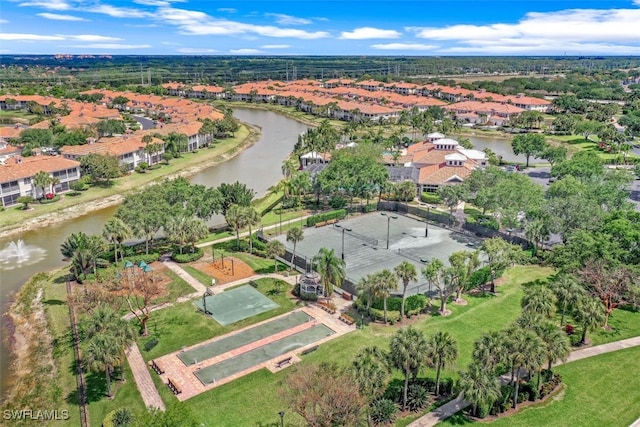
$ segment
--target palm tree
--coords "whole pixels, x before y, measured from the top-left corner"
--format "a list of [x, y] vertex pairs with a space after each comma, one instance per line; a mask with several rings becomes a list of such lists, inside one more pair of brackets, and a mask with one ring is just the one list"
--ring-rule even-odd
[[429, 349], [427, 353], [427, 357], [431, 362], [432, 366], [436, 368], [436, 396], [439, 396], [439, 390], [441, 370], [447, 365], [452, 364], [456, 359], [458, 354], [457, 349], [457, 341], [447, 332], [438, 331], [429, 341]]
[[569, 339], [565, 332], [563, 331], [553, 323], [548, 321], [538, 325], [535, 329], [535, 331], [545, 345], [545, 349], [548, 365], [548, 370], [551, 370], [553, 364], [558, 360], [566, 361], [571, 351], [570, 347], [571, 347]]
[[255, 208], [251, 206], [243, 207], [244, 212], [245, 222], [249, 229], [249, 250], [250, 254], [252, 253], [253, 241], [252, 231], [252, 227], [258, 225], [261, 219], [260, 215]]
[[581, 297], [585, 295], [584, 288], [580, 287], [574, 277], [568, 274], [563, 274], [556, 276], [552, 283], [552, 288], [555, 293], [561, 309], [561, 313], [560, 326], [564, 326], [564, 322], [567, 309], [575, 305]]
[[291, 260], [291, 264], [290, 268], [294, 270], [294, 264], [296, 247], [297, 243], [304, 239], [304, 235], [303, 230], [299, 227], [294, 227], [287, 230], [286, 241], [288, 242], [292, 242], [293, 248]]
[[464, 395], [464, 399], [470, 402], [473, 406], [473, 413], [478, 416], [478, 406], [483, 405], [487, 405], [491, 406], [501, 395], [501, 389], [499, 379], [491, 372], [486, 370], [482, 364], [476, 363], [471, 363], [467, 371], [461, 372], [459, 382], [459, 386]]
[[[40, 198], [44, 196], [46, 192], [46, 188], [50, 186], [52, 178], [48, 173], [43, 171], [39, 171], [33, 176], [32, 181], [32, 185], [42, 190], [41, 193]], [[34, 195], [37, 196], [37, 192], [34, 191]]]
[[100, 371], [104, 371], [106, 376], [107, 390], [107, 395], [111, 398], [111, 374], [115, 366], [122, 362], [122, 348], [118, 346], [116, 340], [111, 336], [107, 334], [102, 334], [94, 337], [90, 340], [85, 350], [85, 354], [87, 365], [93, 370]]
[[113, 245], [114, 249], [114, 261], [118, 263], [118, 252], [120, 249], [121, 261], [123, 258], [122, 250], [121, 250], [123, 242], [127, 239], [133, 237], [133, 233], [130, 227], [119, 218], [113, 217], [107, 221], [103, 227], [102, 235], [107, 241]]
[[523, 298], [521, 304], [524, 312], [530, 311], [531, 312], [536, 313], [547, 318], [552, 318], [555, 314], [557, 302], [557, 298], [550, 288], [543, 284], [539, 284], [532, 286], [525, 289]]
[[401, 280], [403, 284], [403, 289], [401, 309], [401, 321], [405, 316], [405, 306], [406, 294], [409, 282], [417, 280], [417, 272], [415, 266], [407, 261], [403, 261], [402, 263], [395, 267], [394, 271], [399, 280]]
[[505, 349], [505, 337], [501, 332], [495, 331], [484, 334], [479, 340], [475, 341], [472, 356], [475, 364], [482, 366], [491, 373], [495, 373], [499, 364], [504, 361]]
[[388, 268], [374, 274], [374, 296], [379, 299], [383, 299], [384, 313], [384, 321], [386, 325], [388, 323], [387, 318], [387, 300], [391, 295], [391, 290], [397, 290], [398, 286], [398, 282], [396, 277]]
[[345, 269], [346, 265], [344, 260], [336, 256], [334, 249], [321, 248], [316, 256], [314, 256], [312, 261], [316, 271], [320, 274], [325, 296], [330, 297], [333, 292], [333, 286], [340, 286], [346, 275]]
[[587, 338], [586, 340], [587, 331], [592, 331], [604, 324], [606, 319], [604, 306], [602, 304], [599, 300], [587, 296], [580, 298], [576, 304], [573, 315], [577, 322], [579, 322], [582, 326], [582, 334], [580, 344], [583, 345], [587, 344]]
[[367, 401], [367, 415], [370, 424], [369, 406], [384, 393], [389, 378], [390, 368], [388, 361], [388, 355], [376, 345], [371, 347], [367, 347], [359, 351], [352, 362], [350, 370], [353, 375], [361, 394]]
[[185, 241], [191, 248], [191, 252], [194, 253], [195, 249], [195, 243], [199, 240], [205, 238], [209, 233], [209, 229], [204, 220], [200, 218], [194, 217], [189, 217], [186, 222], [186, 230]]
[[533, 332], [529, 330], [517, 329], [510, 330], [509, 337], [506, 343], [507, 356], [511, 369], [514, 386], [513, 403], [513, 408], [517, 408], [517, 399], [520, 379], [523, 372], [532, 373], [540, 368], [544, 362], [544, 344], [540, 338]]
[[368, 315], [370, 314], [370, 310], [372, 299], [374, 296], [376, 283], [375, 279], [375, 275], [369, 274], [366, 276], [361, 278], [357, 284], [358, 296], [360, 298], [366, 298], [367, 303], [366, 306], [366, 310]]
[[239, 233], [240, 229], [247, 225], [246, 220], [246, 214], [243, 208], [238, 205], [234, 204], [230, 206], [225, 215], [225, 219], [228, 224], [234, 229], [236, 234], [237, 248], [239, 251], [240, 247], [240, 242]]
[[293, 175], [298, 169], [299, 163], [296, 159], [291, 157], [284, 160], [281, 166], [281, 170], [285, 179], [287, 179]]
[[94, 275], [97, 275], [97, 265], [104, 265], [108, 263], [102, 256], [108, 249], [107, 243], [101, 236], [97, 235], [88, 235], [85, 248], [90, 258], [91, 267], [92, 267]]
[[429, 346], [423, 333], [410, 326], [398, 330], [393, 336], [390, 343], [390, 351], [389, 356], [392, 366], [401, 371], [405, 378], [403, 390], [403, 408], [407, 408], [407, 395], [409, 378], [412, 373], [419, 371], [428, 352]]
[[266, 252], [267, 256], [274, 259], [274, 271], [277, 272], [277, 257], [282, 257], [286, 253], [286, 249], [283, 243], [279, 241], [274, 239], [269, 241], [266, 245]]

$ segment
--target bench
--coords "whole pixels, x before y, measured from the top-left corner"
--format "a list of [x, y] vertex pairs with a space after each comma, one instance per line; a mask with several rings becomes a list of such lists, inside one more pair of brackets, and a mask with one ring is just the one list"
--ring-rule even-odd
[[181, 393], [182, 392], [180, 388], [170, 379], [168, 379], [168, 386], [175, 396]]
[[321, 222], [319, 222], [315, 224], [316, 229], [317, 228], [327, 225], [327, 222], [325, 221]]
[[305, 355], [310, 353], [318, 349], [319, 347], [319, 345], [316, 345], [311, 347], [307, 349], [306, 349], [301, 352], [301, 355]]
[[151, 368], [159, 375], [164, 374], [164, 372], [154, 360], [152, 360], [148, 362]]
[[338, 222], [338, 221], [337, 217], [336, 219], [333, 219], [326, 221], [326, 224], [334, 224]]
[[288, 357], [286, 358], [281, 360], [277, 362], [275, 366], [279, 369], [288, 364], [291, 364], [292, 357]]

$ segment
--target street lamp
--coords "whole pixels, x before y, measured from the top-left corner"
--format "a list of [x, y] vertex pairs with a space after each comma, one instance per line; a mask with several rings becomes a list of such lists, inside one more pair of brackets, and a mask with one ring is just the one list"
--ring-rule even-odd
[[281, 424], [280, 422], [281, 427], [284, 427], [284, 419], [285, 413], [284, 411], [280, 411], [279, 413]]
[[386, 216], [388, 221], [387, 233], [386, 248], [388, 251], [389, 247], [390, 229], [390, 221], [391, 219], [395, 219], [399, 218], [397, 216], [389, 215], [386, 213], [382, 212], [381, 214], [382, 216]]
[[342, 242], [341, 259], [343, 260], [345, 259], [344, 252], [344, 245], [345, 231], [352, 231], [352, 229], [345, 227], [343, 227], [339, 224], [335, 224], [335, 227], [340, 228], [341, 228], [342, 234]]
[[427, 215], [425, 219], [425, 237], [428, 237], [428, 222], [430, 211], [430, 206], [428, 206], [427, 209]]
[[279, 210], [279, 234], [282, 234], [282, 205]]

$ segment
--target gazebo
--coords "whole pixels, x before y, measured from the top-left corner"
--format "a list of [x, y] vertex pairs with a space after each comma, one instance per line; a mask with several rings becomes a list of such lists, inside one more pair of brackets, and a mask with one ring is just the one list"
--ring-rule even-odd
[[322, 284], [320, 275], [316, 272], [313, 271], [303, 274], [300, 279], [300, 293], [313, 294], [321, 297], [324, 293], [323, 285]]

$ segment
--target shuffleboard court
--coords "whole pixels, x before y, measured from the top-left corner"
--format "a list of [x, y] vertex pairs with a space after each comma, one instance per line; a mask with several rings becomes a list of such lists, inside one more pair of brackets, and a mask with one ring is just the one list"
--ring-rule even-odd
[[244, 353], [232, 358], [196, 371], [195, 375], [205, 386], [228, 377], [251, 367], [255, 366], [286, 353], [296, 349], [307, 345], [333, 334], [335, 332], [323, 324], [319, 324], [310, 328], [279, 340]]
[[296, 311], [282, 317], [242, 331], [235, 334], [223, 337], [215, 341], [195, 347], [191, 349], [177, 354], [178, 358], [187, 366], [206, 360], [259, 340], [263, 338], [297, 326], [312, 320], [309, 315], [301, 311]]
[[204, 311], [206, 305], [206, 311], [219, 323], [224, 326], [279, 307], [279, 305], [259, 292], [250, 285], [246, 285], [214, 295], [204, 297], [206, 304], [203, 303], [203, 298], [196, 299], [194, 303], [199, 309]]

